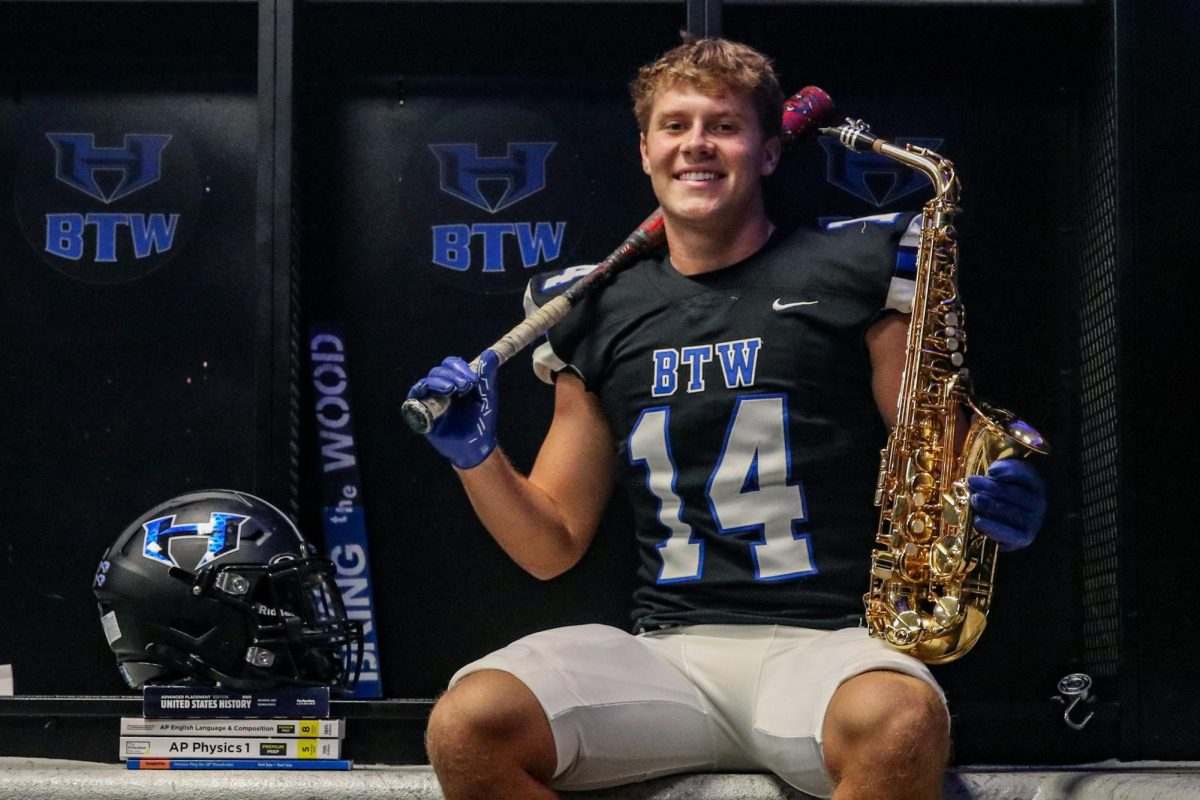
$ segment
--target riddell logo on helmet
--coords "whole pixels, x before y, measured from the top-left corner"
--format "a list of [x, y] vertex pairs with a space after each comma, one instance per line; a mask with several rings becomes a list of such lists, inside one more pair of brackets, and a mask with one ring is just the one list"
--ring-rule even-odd
[[260, 616], [296, 618], [297, 614], [285, 609], [279, 609], [260, 603], [254, 603], [253, 608]]
[[171, 545], [174, 540], [187, 538], [203, 538], [207, 539], [205, 551], [193, 568], [198, 570], [216, 559], [239, 549], [241, 525], [250, 517], [242, 515], [212, 512], [208, 522], [175, 525], [175, 515], [162, 517], [143, 523], [145, 537], [142, 556], [169, 566], [182, 568], [171, 552]]

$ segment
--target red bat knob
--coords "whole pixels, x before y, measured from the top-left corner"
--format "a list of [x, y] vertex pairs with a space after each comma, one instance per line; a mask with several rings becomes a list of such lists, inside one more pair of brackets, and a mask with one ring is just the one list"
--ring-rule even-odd
[[827, 117], [832, 113], [834, 106], [832, 99], [826, 92], [814, 85], [803, 88], [785, 102], [781, 134], [784, 145], [787, 149], [815, 133]]

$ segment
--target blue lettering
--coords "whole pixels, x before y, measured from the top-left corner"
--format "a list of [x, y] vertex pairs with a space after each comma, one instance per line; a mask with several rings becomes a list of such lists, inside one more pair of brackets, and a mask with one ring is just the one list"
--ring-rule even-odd
[[433, 226], [433, 262], [437, 265], [458, 271], [465, 271], [469, 269], [471, 264], [471, 256], [469, 246], [471, 231], [467, 225], [454, 224]]
[[676, 372], [679, 361], [679, 352], [673, 349], [654, 350], [655, 373], [651, 396], [658, 397], [673, 395], [677, 388], [677, 379]]
[[515, 234], [513, 223], [483, 223], [473, 225], [471, 229], [472, 235], [482, 235], [484, 242], [484, 263], [483, 272], [504, 272], [503, 238], [505, 234]]
[[754, 384], [758, 352], [761, 344], [761, 338], [720, 343], [716, 345], [716, 351], [723, 371], [726, 387], [731, 389], [741, 386], [750, 386]]
[[682, 361], [690, 367], [690, 379], [687, 385], [687, 392], [692, 393], [704, 391], [703, 366], [713, 359], [713, 347], [709, 345], [684, 347], [681, 352]]
[[46, 214], [47, 225], [45, 250], [53, 255], [73, 260], [81, 259], [84, 247], [83, 242], [84, 221], [81, 214]]
[[529, 268], [557, 259], [560, 255], [566, 222], [554, 223], [555, 227], [551, 228], [551, 223], [538, 222], [535, 227], [528, 223], [520, 223], [517, 228], [518, 240], [523, 266]]
[[323, 442], [321, 450], [324, 461], [323, 466], [323, 472], [329, 472], [352, 467], [357, 462], [353, 453], [354, 445], [353, 439], [348, 435], [328, 430], [320, 430], [319, 435]]
[[172, 249], [179, 214], [170, 214], [169, 219], [163, 214], [156, 213], [151, 215], [135, 214], [128, 215], [135, 257], [139, 259], [149, 257], [153, 252], [162, 253]]
[[[516, 236], [523, 267], [529, 268], [555, 260], [561, 255], [566, 222], [477, 223], [473, 225], [453, 224], [432, 226], [433, 240], [433, 263], [457, 271], [467, 271], [472, 265], [471, 243], [473, 238], [481, 238], [483, 249], [483, 273], [505, 272], [504, 245], [506, 236]], [[579, 273], [572, 273], [571, 280]]]
[[113, 262], [117, 261], [116, 252], [116, 230], [119, 225], [129, 226], [129, 219], [130, 215], [122, 213], [89, 213], [86, 218], [86, 224], [95, 226], [97, 238], [96, 247], [96, 262]]

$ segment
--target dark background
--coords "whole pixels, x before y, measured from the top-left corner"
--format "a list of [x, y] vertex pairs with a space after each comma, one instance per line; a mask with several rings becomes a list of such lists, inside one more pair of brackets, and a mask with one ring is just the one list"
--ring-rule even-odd
[[[0, 534], [0, 663], [12, 663], [18, 699], [0, 702], [0, 723], [37, 737], [0, 736], [12, 754], [91, 756], [47, 723], [75, 713], [42, 697], [123, 694], [97, 620], [89, 586], [98, 555], [132, 519], [168, 496], [212, 485], [250, 490], [294, 511], [310, 539], [321, 539], [317, 448], [301, 330], [328, 319], [344, 327], [371, 560], [386, 701], [341, 706], [347, 716], [417, 719], [456, 667], [522, 634], [553, 625], [595, 621], [625, 625], [634, 564], [619, 502], [586, 560], [562, 578], [543, 584], [512, 566], [476, 523], [449, 466], [399, 422], [397, 408], [409, 384], [447, 353], [470, 357], [520, 319], [523, 275], [603, 258], [655, 205], [640, 169], [625, 87], [638, 66], [677, 42], [679, 29], [708, 22], [772, 55], [787, 90], [815, 83], [886, 138], [934, 138], [965, 184], [960, 229], [972, 370], [980, 393], [1036, 424], [1057, 450], [1046, 466], [1052, 510], [1037, 545], [1002, 560], [989, 632], [968, 658], [937, 670], [955, 711], [959, 762], [1062, 763], [1109, 758], [1198, 759], [1195, 645], [1183, 504], [1192, 451], [1182, 386], [1194, 364], [1191, 232], [1200, 178], [1191, 138], [1197, 122], [1196, 8], [1190, 3], [1075, 2], [847, 3], [408, 3], [0, 2], [0, 329], [6, 352], [0, 363], [0, 495], [10, 512]], [[68, 125], [98, 131], [171, 131], [193, 153], [198, 179], [181, 188], [196, 225], [169, 260], [139, 279], [98, 286], [52, 269], [18, 222], [36, 204], [18, 185], [49, 131]], [[492, 216], [439, 191], [431, 143], [478, 142], [480, 156], [501, 156], [508, 141], [554, 140], [545, 191]], [[431, 224], [566, 222], [561, 257], [528, 270], [515, 263], [510, 239], [503, 273], [462, 272], [429, 263]], [[923, 192], [878, 207], [828, 182], [826, 149], [807, 144], [770, 186], [774, 213], [792, 222], [920, 208]], [[501, 439], [516, 464], [528, 468], [549, 417], [551, 391], [533, 378], [526, 353], [502, 371]], [[1095, 680], [1095, 718], [1082, 733], [1066, 729], [1054, 698], [1059, 677], [1085, 671]], [[418, 738], [389, 750], [420, 758]], [[393, 737], [417, 737], [420, 726], [394, 725]]]

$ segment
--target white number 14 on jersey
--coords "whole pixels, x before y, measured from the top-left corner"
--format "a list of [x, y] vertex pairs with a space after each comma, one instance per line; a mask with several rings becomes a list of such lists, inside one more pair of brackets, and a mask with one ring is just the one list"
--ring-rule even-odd
[[[790, 456], [787, 437], [786, 398], [781, 395], [739, 397], [706, 492], [716, 531], [723, 535], [759, 530], [761, 540], [750, 545], [756, 581], [777, 581], [815, 573], [809, 535], [795, 532], [795, 526], [806, 519], [802, 485], [788, 483]], [[675, 489], [677, 473], [672, 455], [669, 427], [670, 407], [646, 409], [633, 427], [629, 441], [630, 459], [646, 465], [648, 490], [659, 500], [658, 520], [670, 533], [658, 547], [663, 561], [658, 583], [696, 581], [702, 577], [705, 542], [696, 539], [691, 526], [683, 520], [683, 504]]]

